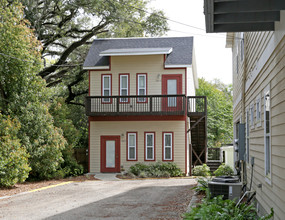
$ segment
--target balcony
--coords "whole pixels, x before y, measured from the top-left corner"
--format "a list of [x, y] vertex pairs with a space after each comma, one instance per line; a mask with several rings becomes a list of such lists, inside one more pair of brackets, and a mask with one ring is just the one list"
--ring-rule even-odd
[[188, 96], [187, 99], [187, 115], [190, 117], [199, 117], [206, 116], [207, 112], [207, 101], [206, 96]]
[[86, 98], [86, 116], [118, 116], [141, 115], [185, 115], [186, 105], [186, 95], [149, 95], [145, 96], [90, 96]]

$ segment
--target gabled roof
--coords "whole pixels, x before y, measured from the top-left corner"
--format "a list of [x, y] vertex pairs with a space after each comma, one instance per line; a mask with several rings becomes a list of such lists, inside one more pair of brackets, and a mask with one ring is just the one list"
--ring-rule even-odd
[[98, 67], [104, 69], [109, 66], [109, 56], [139, 55], [166, 54], [165, 66], [184, 66], [186, 67], [192, 65], [193, 41], [193, 37], [167, 37], [163, 38], [126, 38], [104, 39], [95, 39], [90, 49], [83, 65], [83, 69], [90, 69]]

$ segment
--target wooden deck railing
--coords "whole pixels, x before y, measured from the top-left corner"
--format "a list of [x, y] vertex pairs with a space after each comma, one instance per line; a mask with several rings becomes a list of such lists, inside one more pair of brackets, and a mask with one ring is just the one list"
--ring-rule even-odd
[[187, 110], [188, 116], [202, 115], [206, 115], [207, 113], [207, 101], [206, 96], [188, 96], [187, 99]]
[[86, 98], [86, 116], [103, 116], [126, 115], [185, 115], [186, 107], [186, 95], [148, 95], [146, 96], [90, 96]]

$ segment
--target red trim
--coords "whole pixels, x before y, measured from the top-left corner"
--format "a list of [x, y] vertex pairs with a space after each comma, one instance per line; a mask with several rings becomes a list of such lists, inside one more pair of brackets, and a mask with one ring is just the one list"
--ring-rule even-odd
[[[162, 132], [162, 161], [169, 162], [174, 161], [174, 132]], [[169, 160], [164, 159], [164, 134], [168, 134], [166, 133], [171, 133], [172, 135], [172, 158], [173, 159]]]
[[[103, 97], [103, 77], [106, 76], [110, 76], [110, 95], [108, 96], [112, 96], [112, 74], [101, 74], [101, 96]], [[112, 104], [112, 98], [110, 98], [110, 102], [103, 102], [103, 98], [101, 100], [101, 104]]]
[[88, 118], [88, 173], [90, 173], [90, 153], [91, 155], [90, 150], [90, 118]]
[[[155, 132], [151, 131], [152, 132], [144, 132], [144, 161], [156, 161], [156, 147], [155, 142], [156, 144], [155, 139]], [[153, 157], [155, 159], [150, 160], [152, 159], [147, 159], [146, 156], [146, 134], [153, 134], [154, 140], [153, 139], [154, 143], [152, 144], [154, 144]]]
[[[187, 175], [188, 170], [187, 163], [187, 155], [188, 157], [187, 152], [188, 145], [187, 138], [187, 117], [185, 117], [185, 174]], [[187, 93], [187, 68], [185, 68], [185, 93], [183, 93], [187, 95], [185, 96], [189, 95]], [[190, 157], [189, 158], [189, 162], [190, 172], [191, 172]], [[186, 104], [185, 109], [186, 115], [187, 113], [187, 106]], [[191, 173], [189, 174], [191, 175]]]
[[153, 115], [143, 116], [137, 115], [139, 116], [131, 115], [129, 116], [94, 116], [90, 117], [90, 120], [93, 121], [159, 121], [168, 120], [168, 121], [172, 120], [181, 121], [185, 121], [185, 116], [183, 115], [178, 115], [180, 116], [174, 115], [168, 115], [170, 116], [165, 115], [159, 116], [161, 115]]
[[90, 82], [91, 84], [90, 79], [91, 71], [89, 69], [88, 74], [89, 85], [88, 88], [88, 94], [90, 97]]
[[[138, 159], [138, 132], [126, 132], [126, 141], [127, 139], [126, 144], [126, 153], [127, 151], [126, 156], [126, 161], [137, 161]], [[129, 134], [131, 133], [135, 133], [136, 135], [136, 158], [134, 159], [128, 159], [128, 134]]]
[[[101, 172], [120, 172], [120, 136], [102, 136], [100, 137], [101, 141], [100, 143], [101, 149], [101, 168]], [[107, 168], [106, 165], [106, 141], [109, 140], [114, 140], [115, 142], [115, 168]]]
[[[146, 96], [148, 93], [148, 80], [147, 73], [137, 73], [136, 76], [136, 94], [138, 97], [138, 75], [145, 75], [146, 77]], [[145, 102], [141, 102], [137, 101], [137, 103], [148, 103], [148, 100], [147, 97]]]
[[[128, 92], [127, 96], [131, 95], [130, 94], [130, 74], [128, 73], [120, 73], [119, 75], [119, 84], [118, 91], [119, 89], [118, 93], [120, 97], [121, 95], [121, 80], [120, 82], [121, 78], [120, 77], [126, 75], [128, 76], [128, 83], [127, 81], [128, 85]], [[128, 100], [127, 102], [121, 102], [120, 100], [122, 99], [119, 99], [119, 104], [120, 103], [130, 103], [130, 99], [128, 97], [127, 101]]]
[[[161, 94], [163, 95], [167, 95], [167, 80], [173, 79], [177, 80], [177, 94], [182, 94], [182, 74], [163, 74], [162, 77], [162, 89]], [[182, 98], [177, 97], [176, 100], [176, 106], [174, 107], [168, 107], [168, 98], [163, 98], [162, 103], [162, 109], [166, 110], [167, 109], [169, 111], [173, 111], [182, 110], [183, 103], [182, 102]]]

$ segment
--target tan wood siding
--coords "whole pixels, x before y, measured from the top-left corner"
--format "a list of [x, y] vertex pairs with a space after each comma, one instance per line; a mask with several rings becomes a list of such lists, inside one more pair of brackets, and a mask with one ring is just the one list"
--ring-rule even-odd
[[[100, 136], [105, 135], [117, 135], [121, 136], [121, 165], [127, 170], [132, 165], [138, 162], [144, 162], [144, 132], [155, 132], [155, 151], [156, 161], [162, 161], [162, 132], [174, 132], [174, 161], [185, 173], [185, 121], [116, 121], [118, 122], [110, 121], [90, 121], [90, 162], [91, 160], [90, 169], [90, 173], [100, 172]], [[126, 161], [126, 132], [137, 132], [138, 148], [138, 161]]]
[[[161, 95], [161, 78], [162, 74], [182, 74], [182, 93], [185, 94], [185, 69], [164, 69], [163, 63], [164, 63], [164, 55], [146, 55], [144, 56], [119, 56], [111, 58], [111, 70], [97, 71], [90, 71], [90, 96], [101, 96], [101, 74], [112, 74], [112, 95], [117, 96], [119, 93], [119, 74], [124, 73], [130, 73], [130, 95], [137, 95], [136, 77], [137, 73], [147, 73], [147, 95]], [[188, 87], [194, 87], [194, 83], [192, 79], [192, 84], [188, 83]]]

